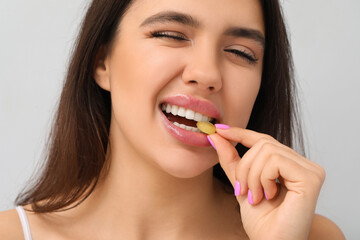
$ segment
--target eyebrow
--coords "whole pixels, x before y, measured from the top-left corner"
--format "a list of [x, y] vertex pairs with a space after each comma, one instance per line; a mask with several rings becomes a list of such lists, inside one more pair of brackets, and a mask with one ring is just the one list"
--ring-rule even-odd
[[[183, 13], [172, 11], [164, 11], [153, 15], [143, 21], [140, 26], [141, 27], [158, 24], [162, 24], [172, 22], [191, 27], [196, 28], [200, 28], [202, 25], [200, 21], [190, 15]], [[224, 31], [224, 35], [234, 37], [245, 38], [253, 40], [257, 42], [264, 48], [265, 46], [265, 38], [261, 32], [255, 29], [246, 28], [240, 27], [230, 27]]]
[[200, 28], [201, 25], [199, 21], [190, 15], [173, 11], [164, 11], [153, 15], [143, 21], [140, 27], [143, 27], [147, 25], [151, 25], [159, 23], [175, 22], [178, 23], [196, 28]]

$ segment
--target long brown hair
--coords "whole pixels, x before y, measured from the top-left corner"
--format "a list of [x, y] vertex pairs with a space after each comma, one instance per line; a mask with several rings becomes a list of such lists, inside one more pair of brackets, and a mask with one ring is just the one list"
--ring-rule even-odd
[[[65, 210], [77, 206], [91, 194], [99, 179], [101, 172], [107, 164], [106, 153], [109, 147], [109, 132], [111, 112], [111, 105], [110, 94], [99, 87], [93, 78], [93, 68], [95, 64], [96, 55], [102, 46], [111, 46], [121, 20], [133, 1], [129, 0], [93, 0], [88, 9], [81, 27], [70, 62], [55, 118], [48, 141], [48, 146], [44, 164], [38, 177], [15, 200], [16, 205], [24, 205], [31, 204], [34, 212], [42, 213]], [[293, 80], [292, 59], [289, 44], [281, 10], [278, 0], [262, 0], [266, 38], [263, 71], [261, 87], [249, 121], [248, 128], [261, 132], [269, 134], [288, 146], [293, 146], [295, 131], [299, 129], [298, 121], [296, 117], [296, 104], [295, 85]], [[214, 168], [214, 175], [230, 187], [231, 185], [218, 163]], [[247, 150], [238, 144], [237, 148], [240, 156]], [[302, 137], [299, 133], [296, 137], [302, 143]]]

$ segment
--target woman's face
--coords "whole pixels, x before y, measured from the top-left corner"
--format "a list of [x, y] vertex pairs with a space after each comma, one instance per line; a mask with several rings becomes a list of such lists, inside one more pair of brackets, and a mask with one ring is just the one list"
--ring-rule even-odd
[[[111, 92], [112, 104], [112, 114], [110, 135], [112, 139], [112, 147], [135, 153], [141, 159], [174, 176], [185, 178], [195, 177], [218, 163], [216, 151], [208, 144], [205, 134], [193, 132], [174, 125], [175, 121], [193, 127], [196, 123], [178, 115], [186, 114], [189, 119], [216, 118], [216, 122], [227, 124], [231, 126], [246, 127], [260, 86], [261, 80], [264, 46], [264, 26], [260, 1], [247, 0], [136, 0], [121, 20], [118, 32], [110, 53], [105, 60], [104, 71], [95, 77], [99, 85]], [[175, 114], [162, 112], [166, 108]]]

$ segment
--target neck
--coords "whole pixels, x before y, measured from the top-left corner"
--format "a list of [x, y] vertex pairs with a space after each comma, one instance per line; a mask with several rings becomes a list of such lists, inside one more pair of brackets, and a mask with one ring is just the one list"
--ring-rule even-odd
[[162, 234], [166, 233], [166, 239], [175, 239], [187, 232], [193, 234], [204, 230], [204, 226], [211, 228], [216, 228], [213, 220], [217, 218], [221, 211], [218, 206], [223, 195], [219, 196], [220, 183], [213, 178], [212, 168], [193, 178], [181, 178], [175, 177], [161, 169], [148, 159], [144, 159], [124, 142], [115, 144], [122, 148], [112, 147], [108, 154], [111, 167], [99, 182], [95, 190], [84, 204], [84, 209], [91, 209], [94, 218], [102, 220], [95, 225], [104, 224], [103, 228], [108, 228], [108, 232], [114, 233], [115, 229], [109, 229], [109, 223], [116, 228], [119, 235], [130, 237], [126, 239], [141, 239], [145, 236], [160, 239], [165, 238]]
[[[111, 167], [105, 177], [101, 180], [97, 189], [100, 194], [102, 202], [107, 206], [114, 206], [123, 213], [130, 211], [128, 214], [134, 216], [134, 210], [135, 208], [137, 213], [141, 213], [143, 220], [149, 219], [153, 223], [155, 215], [160, 215], [172, 212], [178, 216], [193, 214], [196, 209], [203, 209], [202, 205], [207, 204], [212, 204], [215, 197], [214, 180], [212, 172], [212, 168], [193, 178], [177, 178], [165, 172], [146, 160], [137, 157], [127, 158], [118, 152], [113, 152], [111, 158]], [[129, 206], [135, 206], [130, 209]]]

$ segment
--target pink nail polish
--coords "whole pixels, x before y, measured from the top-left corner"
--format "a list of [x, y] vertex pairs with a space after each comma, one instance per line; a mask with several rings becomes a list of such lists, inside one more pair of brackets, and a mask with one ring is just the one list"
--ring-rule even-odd
[[253, 197], [251, 192], [249, 188], [248, 195], [248, 200], [249, 204], [253, 205]]
[[230, 128], [230, 126], [223, 124], [215, 124], [215, 127], [218, 129], [224, 129], [225, 130]]
[[241, 189], [239, 181], [236, 181], [234, 191], [235, 196], [239, 196], [241, 191]]
[[209, 142], [216, 151], [216, 148], [213, 142], [209, 136], [208, 134], [207, 138]]
[[269, 200], [266, 194], [265, 190], [264, 189], [264, 193], [266, 200]]

